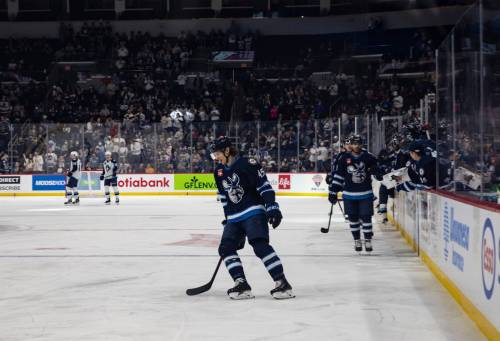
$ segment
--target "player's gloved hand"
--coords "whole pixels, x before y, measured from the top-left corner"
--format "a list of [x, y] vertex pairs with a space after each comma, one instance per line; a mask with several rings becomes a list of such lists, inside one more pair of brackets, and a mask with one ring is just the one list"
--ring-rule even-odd
[[404, 187], [404, 184], [398, 184], [396, 187], [396, 191], [398, 192], [402, 191], [406, 191]]
[[266, 216], [267, 214], [268, 223], [272, 225], [273, 228], [277, 228], [280, 224], [283, 217], [281, 211], [280, 211], [278, 203], [273, 203], [271, 204], [266, 204]]
[[117, 183], [118, 182], [116, 174], [114, 177], [113, 175], [112, 181], [113, 183]]
[[329, 192], [329, 194], [328, 199], [331, 204], [334, 205], [337, 203], [338, 199], [337, 193], [333, 192]]
[[70, 170], [67, 174], [68, 177], [72, 177], [72, 173], [73, 174]]
[[330, 185], [332, 183], [333, 179], [334, 178], [330, 175], [332, 174], [328, 174], [326, 177], [326, 180], [325, 180], [328, 185]]
[[104, 180], [104, 175], [101, 175], [100, 178], [101, 181]]

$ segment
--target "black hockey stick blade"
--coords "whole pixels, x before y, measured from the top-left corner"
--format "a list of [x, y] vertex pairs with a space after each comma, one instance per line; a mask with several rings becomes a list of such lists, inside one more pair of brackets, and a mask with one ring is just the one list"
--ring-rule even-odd
[[327, 228], [322, 227], [321, 230], [322, 233], [328, 233], [330, 228], [332, 215], [333, 213], [333, 205], [332, 203], [329, 215], [329, 219], [328, 226]]
[[190, 296], [198, 295], [207, 291], [211, 288], [217, 274], [220, 266], [222, 262], [222, 256], [219, 260], [215, 270], [210, 281], [204, 285], [203, 285], [199, 287], [188, 289], [186, 290], [186, 294]]

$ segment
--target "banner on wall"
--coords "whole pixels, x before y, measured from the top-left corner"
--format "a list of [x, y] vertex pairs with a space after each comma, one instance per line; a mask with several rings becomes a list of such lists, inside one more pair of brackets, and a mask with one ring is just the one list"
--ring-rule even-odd
[[0, 192], [12, 191], [17, 192], [21, 191], [22, 180], [21, 176], [13, 176], [1, 175], [0, 178]]
[[65, 191], [66, 178], [64, 175], [32, 175], [32, 191]]
[[[415, 222], [408, 218], [410, 215], [407, 209], [399, 218], [401, 227], [410, 235], [416, 230], [420, 244], [420, 248], [432, 261], [453, 285], [461, 291], [458, 295], [464, 295], [495, 329], [500, 331], [500, 212], [494, 211], [430, 192], [421, 192], [417, 194], [419, 200], [414, 212], [418, 218]], [[396, 206], [408, 208], [411, 203], [408, 196], [399, 194], [396, 200]], [[476, 320], [479, 324], [484, 325], [484, 321]]]
[[118, 174], [118, 187], [121, 192], [173, 192], [173, 187], [174, 179], [172, 174]]
[[214, 178], [213, 174], [174, 174], [174, 189], [177, 191], [216, 191], [217, 187]]
[[100, 174], [99, 174], [95, 172], [83, 172], [78, 184], [78, 190], [81, 191], [89, 190], [92, 191], [100, 191], [101, 187]]
[[[192, 192], [200, 192], [213, 193], [217, 190], [213, 174], [202, 174], [193, 173], [189, 174], [118, 174], [118, 186], [122, 192], [135, 193], [146, 193], [177, 192], [181, 193]], [[66, 176], [62, 174], [36, 174], [34, 175], [18, 175], [0, 176], [0, 194], [9, 195], [37, 193], [39, 195], [46, 193], [65, 192]], [[266, 175], [269, 182], [275, 191], [281, 194], [300, 195], [325, 195], [329, 192], [326, 182], [326, 174], [318, 173], [297, 174], [293, 173], [271, 173]], [[90, 171], [83, 171], [79, 183], [78, 188], [82, 193], [103, 191], [103, 183], [99, 178], [102, 172]]]

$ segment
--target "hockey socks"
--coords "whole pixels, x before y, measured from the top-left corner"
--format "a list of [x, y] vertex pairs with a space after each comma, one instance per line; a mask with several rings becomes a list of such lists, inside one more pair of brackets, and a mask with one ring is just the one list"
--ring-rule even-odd
[[255, 242], [253, 246], [255, 253], [262, 261], [267, 270], [274, 281], [278, 281], [284, 277], [283, 272], [283, 267], [280, 259], [277, 255], [273, 248], [268, 243], [263, 241]]
[[224, 262], [229, 273], [233, 279], [235, 281], [241, 278], [245, 280], [245, 276], [244, 272], [240, 258], [236, 252], [234, 252], [224, 258]]
[[360, 239], [360, 224], [359, 220], [353, 221], [350, 220], [349, 222], [352, 235], [355, 241]]

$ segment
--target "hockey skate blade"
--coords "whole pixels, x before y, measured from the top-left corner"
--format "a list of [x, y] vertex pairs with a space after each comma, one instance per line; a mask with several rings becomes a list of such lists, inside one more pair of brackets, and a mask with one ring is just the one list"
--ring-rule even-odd
[[296, 296], [294, 295], [292, 290], [287, 290], [283, 292], [276, 292], [272, 294], [272, 297], [278, 300], [281, 300], [295, 298]]
[[240, 300], [251, 299], [255, 298], [251, 291], [245, 291], [239, 294], [235, 292], [236, 293], [231, 293], [227, 295], [233, 300]]

